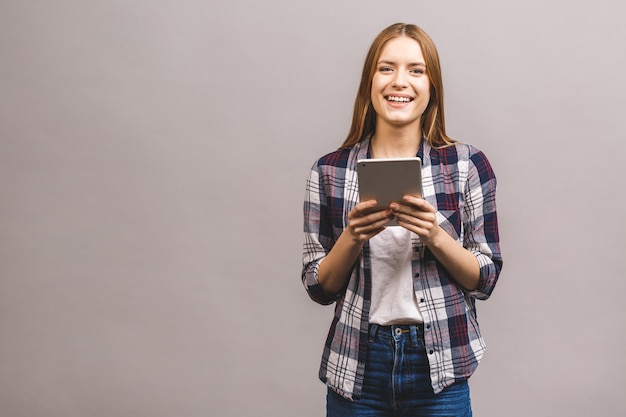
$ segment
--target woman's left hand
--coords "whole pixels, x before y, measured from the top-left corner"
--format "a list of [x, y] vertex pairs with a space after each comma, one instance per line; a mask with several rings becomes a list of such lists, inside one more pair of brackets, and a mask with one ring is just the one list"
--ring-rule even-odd
[[404, 196], [402, 203], [391, 203], [390, 208], [399, 225], [417, 234], [422, 242], [426, 245], [437, 259], [460, 285], [471, 291], [478, 289], [480, 285], [480, 267], [476, 256], [462, 246], [440, 227], [437, 221], [436, 208], [423, 199], [411, 196]]
[[392, 203], [390, 207], [399, 225], [417, 234], [426, 246], [435, 241], [435, 240], [443, 230], [439, 226], [437, 219], [435, 207], [422, 198], [406, 195], [403, 198], [403, 203]]

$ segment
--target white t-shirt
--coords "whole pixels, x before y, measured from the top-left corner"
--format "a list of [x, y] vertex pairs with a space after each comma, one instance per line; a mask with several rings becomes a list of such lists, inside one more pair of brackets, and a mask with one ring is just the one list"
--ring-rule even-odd
[[423, 318], [419, 310], [413, 284], [411, 259], [413, 255], [412, 232], [402, 227], [396, 226], [390, 226], [369, 241], [372, 270], [372, 294], [369, 318], [369, 322], [381, 325], [419, 323], [423, 323]]

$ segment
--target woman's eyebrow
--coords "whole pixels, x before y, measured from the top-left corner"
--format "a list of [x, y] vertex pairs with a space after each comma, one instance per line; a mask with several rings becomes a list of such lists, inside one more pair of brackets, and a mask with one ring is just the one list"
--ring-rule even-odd
[[[395, 65], [396, 63], [395, 61], [385, 60], [379, 60], [378, 63], [379, 64]], [[423, 62], [412, 62], [414, 63], [409, 63], [408, 66], [421, 66], [426, 67], [426, 64]]]

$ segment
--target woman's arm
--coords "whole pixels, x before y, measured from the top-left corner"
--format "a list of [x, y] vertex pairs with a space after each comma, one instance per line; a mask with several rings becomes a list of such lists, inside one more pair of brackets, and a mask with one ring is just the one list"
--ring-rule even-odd
[[348, 225], [337, 239], [333, 235], [333, 216], [340, 217], [336, 221], [343, 219], [342, 202], [336, 207], [331, 207], [333, 200], [327, 197], [332, 193], [328, 182], [335, 184], [343, 184], [342, 178], [332, 178], [316, 163], [310, 173], [306, 186], [304, 205], [304, 232], [302, 282], [311, 299], [321, 304], [330, 304], [334, 302], [345, 287], [363, 246], [364, 242], [379, 233], [393, 217], [389, 210], [372, 213], [367, 212], [377, 205], [375, 201], [369, 201], [356, 204], [348, 216]]
[[436, 209], [426, 201], [413, 197], [405, 198], [404, 204], [392, 205], [392, 209], [398, 219], [398, 223], [418, 234], [433, 254], [459, 284], [471, 292], [474, 297], [483, 300], [489, 298], [497, 282], [502, 266], [502, 258], [500, 250], [496, 204], [496, 180], [495, 175], [485, 155], [479, 151], [471, 153], [467, 182], [464, 189], [463, 227], [464, 233], [462, 246], [438, 225], [436, 218]]
[[349, 278], [355, 263], [359, 256], [364, 243], [382, 231], [385, 225], [390, 222], [393, 217], [390, 210], [385, 210], [372, 213], [367, 212], [377, 205], [375, 199], [359, 203], [351, 210], [348, 216], [349, 223], [335, 243], [330, 251], [320, 264], [318, 274], [318, 282], [324, 291], [331, 294], [336, 294], [344, 288]]
[[480, 282], [480, 267], [476, 256], [457, 242], [444, 230], [438, 225], [435, 208], [425, 200], [411, 196], [404, 196], [404, 204], [392, 203], [391, 208], [397, 219], [398, 224], [415, 233], [419, 236], [421, 241], [425, 244], [437, 259], [448, 271], [455, 280], [463, 287], [471, 291], [478, 289]]

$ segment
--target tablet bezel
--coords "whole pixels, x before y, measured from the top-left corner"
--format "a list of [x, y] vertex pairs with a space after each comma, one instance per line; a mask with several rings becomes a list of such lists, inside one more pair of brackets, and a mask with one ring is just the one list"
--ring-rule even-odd
[[[422, 183], [422, 162], [420, 157], [409, 157], [405, 158], [383, 158], [361, 159], [357, 160], [357, 172], [360, 201], [377, 200], [377, 205], [373, 212], [387, 209], [392, 202], [400, 203], [404, 195], [411, 195], [421, 198], [423, 194]], [[395, 225], [395, 220], [390, 225]]]

